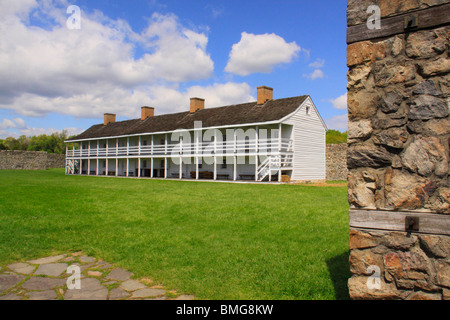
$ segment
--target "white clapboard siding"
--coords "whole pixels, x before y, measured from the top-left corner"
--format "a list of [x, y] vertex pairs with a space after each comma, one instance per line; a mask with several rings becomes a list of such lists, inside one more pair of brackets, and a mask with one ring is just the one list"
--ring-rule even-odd
[[[292, 137], [294, 141], [294, 168], [291, 179], [294, 180], [317, 180], [326, 179], [326, 127], [311, 99], [309, 97], [300, 107], [282, 123], [294, 126]], [[309, 114], [305, 111], [309, 106]]]

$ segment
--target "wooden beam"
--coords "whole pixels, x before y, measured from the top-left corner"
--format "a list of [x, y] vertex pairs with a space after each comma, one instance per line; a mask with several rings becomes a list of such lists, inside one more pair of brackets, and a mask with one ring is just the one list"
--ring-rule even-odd
[[[347, 30], [347, 44], [373, 39], [384, 38], [399, 34], [431, 28], [434, 28], [450, 24], [450, 3], [445, 4], [424, 9], [413, 11], [392, 17], [388, 17], [381, 19], [381, 29], [369, 29], [366, 23], [348, 27]], [[413, 19], [417, 22], [417, 26], [408, 27], [407, 23]]]
[[417, 219], [417, 230], [411, 232], [429, 234], [450, 235], [450, 216], [442, 214], [417, 212], [382, 211], [376, 210], [366, 210], [350, 209], [349, 214], [349, 223], [350, 227], [357, 228], [377, 230], [399, 231], [406, 232], [411, 231], [408, 227], [408, 221], [411, 219]]

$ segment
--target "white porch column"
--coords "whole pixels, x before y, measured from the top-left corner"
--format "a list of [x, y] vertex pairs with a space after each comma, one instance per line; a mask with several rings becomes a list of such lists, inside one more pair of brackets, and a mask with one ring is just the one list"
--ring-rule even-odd
[[126, 162], [126, 177], [129, 177], [129, 137], [127, 137], [126, 154], [127, 155]]
[[154, 147], [154, 135], [150, 136], [152, 137], [151, 142], [151, 156], [153, 156], [154, 150], [153, 151]]
[[281, 160], [282, 142], [282, 125], [280, 122], [279, 127], [279, 146], [278, 169], [279, 167], [278, 174], [278, 181], [281, 182], [281, 177], [282, 173], [281, 168]]
[[217, 130], [218, 129], [214, 130], [214, 153], [216, 156], [217, 152]]
[[260, 127], [256, 126], [255, 142], [255, 151], [257, 155], [259, 151], [259, 128]]
[[65, 155], [66, 154], [65, 169], [65, 173], [67, 176], [68, 172], [68, 159], [67, 161], [68, 153], [68, 144], [66, 144], [66, 151]]
[[99, 154], [99, 140], [97, 140], [97, 148], [96, 155], [98, 158]]
[[82, 142], [80, 142], [80, 164], [79, 173], [81, 176], [82, 172], [82, 157], [81, 159], [82, 155], [82, 151], [83, 147]]
[[165, 152], [164, 165], [164, 179], [167, 179], [167, 163], [168, 165], [167, 156], [167, 149], [168, 145], [167, 136], [167, 132], [165, 135], [165, 150], [164, 154]]
[[236, 155], [234, 155], [233, 170], [234, 171], [233, 174], [233, 180], [236, 181], [237, 179], [237, 159]]
[[97, 157], [96, 162], [96, 176], [100, 175], [99, 174], [99, 160]]
[[88, 162], [87, 175], [90, 175], [90, 164], [91, 160], [90, 162], [91, 158], [90, 160], [91, 152], [91, 141], [89, 141], [88, 144]]
[[217, 158], [214, 154], [213, 167], [214, 165], [214, 180], [217, 180]]
[[278, 151], [281, 152], [282, 135], [282, 125], [280, 122], [279, 126], [279, 130], [278, 145]]
[[138, 147], [138, 154], [140, 157], [141, 153], [141, 136], [139, 136]]
[[256, 183], [258, 181], [258, 177], [257, 174], [258, 170], [259, 148], [259, 128], [260, 127], [256, 126], [255, 141], [255, 179]]
[[257, 183], [258, 179], [258, 155], [255, 155], [255, 180]]
[[[153, 172], [154, 163], [154, 159], [152, 156], [151, 161], [150, 177], [152, 178], [154, 177]], [[152, 138], [152, 140], [153, 143], [153, 140]], [[152, 137], [153, 138], [153, 135]], [[154, 143], [151, 144], [154, 145], [152, 144]]]
[[167, 157], [165, 157], [164, 160], [164, 177], [166, 180], [167, 176]]
[[115, 171], [115, 175], [117, 178], [118, 174], [118, 158], [116, 157]]
[[138, 160], [138, 177], [141, 177], [141, 159], [140, 157], [136, 160]]
[[196, 180], [200, 179], [199, 178], [199, 165], [198, 156], [195, 157], [196, 171]]
[[109, 145], [109, 141], [110, 140], [106, 139], [106, 166], [105, 164], [106, 172], [106, 176], [108, 176], [108, 165], [109, 167], [108, 161], [109, 163], [108, 159]]
[[179, 162], [180, 160], [179, 169], [179, 179], [182, 179], [182, 165], [183, 157], [182, 159], [183, 151], [183, 137], [180, 137], [180, 155]]
[[217, 130], [218, 129], [214, 130], [214, 156], [213, 160], [214, 172], [214, 180], [217, 180], [217, 155], [216, 157], [217, 151]]

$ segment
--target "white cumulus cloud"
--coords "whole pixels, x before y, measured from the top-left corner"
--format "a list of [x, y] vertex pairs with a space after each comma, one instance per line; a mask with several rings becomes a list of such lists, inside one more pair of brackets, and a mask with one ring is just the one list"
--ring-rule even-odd
[[330, 99], [329, 102], [331, 102], [334, 108], [337, 109], [343, 110], [347, 110], [347, 93], [344, 94], [334, 99]]
[[246, 76], [253, 73], [270, 73], [276, 65], [284, 63], [289, 63], [297, 56], [301, 49], [295, 42], [288, 43], [281, 37], [275, 34], [265, 34], [257, 35], [245, 32], [242, 32], [240, 41], [233, 45], [225, 71], [242, 76]]
[[[55, 113], [80, 117], [97, 117], [105, 112], [115, 112], [127, 116], [134, 113], [134, 109], [141, 105], [147, 105], [150, 98], [148, 94], [163, 84], [169, 87], [176, 87], [182, 82], [211, 78], [214, 68], [214, 64], [207, 51], [208, 38], [205, 33], [183, 26], [176, 16], [170, 14], [164, 15], [156, 13], [149, 18], [147, 27], [140, 33], [134, 32], [127, 22], [119, 19], [114, 20], [97, 11], [91, 13], [82, 11], [80, 30], [69, 30], [66, 26], [68, 4], [66, 0], [0, 0], [0, 7], [0, 63], [0, 108], [12, 110], [17, 114], [35, 117]], [[173, 107], [165, 106], [167, 113]]]
[[325, 119], [326, 124], [329, 130], [330, 129], [342, 131], [347, 131], [348, 127], [348, 115], [346, 114], [344, 115], [337, 115], [327, 119]]
[[303, 77], [308, 78], [312, 80], [314, 80], [324, 78], [324, 74], [322, 70], [318, 69], [315, 69], [312, 73], [308, 74], [304, 74]]
[[325, 60], [320, 58], [315, 61], [309, 64], [309, 67], [314, 68], [319, 68], [319, 69], [324, 67], [325, 63]]

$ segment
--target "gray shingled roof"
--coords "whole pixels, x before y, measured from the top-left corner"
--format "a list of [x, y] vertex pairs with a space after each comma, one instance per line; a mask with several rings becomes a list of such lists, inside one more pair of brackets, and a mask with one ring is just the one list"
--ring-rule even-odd
[[179, 129], [194, 129], [194, 121], [202, 121], [202, 128], [230, 125], [237, 125], [241, 124], [266, 122], [279, 120], [283, 118], [296, 110], [309, 96], [305, 95], [302, 96], [267, 101], [264, 105], [259, 105], [255, 102], [212, 108], [203, 109], [191, 114], [189, 111], [180, 113], [161, 115], [148, 118], [144, 120], [139, 119], [122, 121], [111, 123], [107, 125], [101, 124], [94, 125], [79, 135], [66, 141], [118, 136], [129, 135], [143, 133], [163, 132], [172, 131]]

